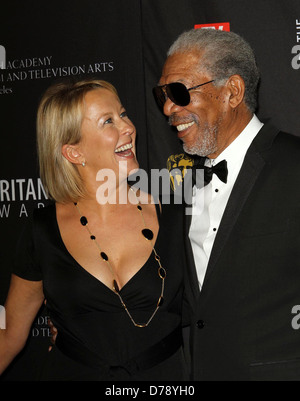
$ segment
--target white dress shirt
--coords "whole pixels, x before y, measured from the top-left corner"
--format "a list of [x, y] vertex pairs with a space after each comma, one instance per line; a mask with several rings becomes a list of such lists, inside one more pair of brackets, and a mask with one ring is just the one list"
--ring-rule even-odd
[[225, 208], [249, 147], [257, 134], [263, 125], [254, 114], [250, 122], [237, 138], [215, 159], [207, 159], [205, 165], [210, 167], [217, 164], [223, 160], [227, 161], [228, 172], [227, 183], [223, 183], [214, 173], [210, 183], [204, 187], [199, 189], [193, 186], [192, 213], [192, 219], [189, 234], [194, 257], [199, 284], [201, 290], [212, 248]]

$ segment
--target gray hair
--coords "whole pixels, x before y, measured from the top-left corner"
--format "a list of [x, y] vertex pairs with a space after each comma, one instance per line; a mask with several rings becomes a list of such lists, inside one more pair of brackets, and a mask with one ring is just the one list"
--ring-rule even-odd
[[211, 29], [193, 29], [180, 35], [167, 51], [167, 56], [171, 56], [175, 53], [186, 53], [192, 51], [204, 52], [199, 61], [199, 71], [204, 71], [210, 75], [215, 81], [216, 86], [224, 85], [230, 76], [237, 74], [241, 76], [245, 83], [245, 95], [244, 102], [252, 113], [257, 109], [257, 88], [260, 77], [260, 74], [256, 62], [254, 52], [248, 43], [240, 36], [232, 32], [223, 31]]

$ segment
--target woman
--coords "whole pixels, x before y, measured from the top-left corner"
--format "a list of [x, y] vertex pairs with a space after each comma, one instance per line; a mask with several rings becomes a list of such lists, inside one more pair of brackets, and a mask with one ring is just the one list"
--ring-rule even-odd
[[[138, 168], [135, 150], [136, 131], [119, 99], [115, 88], [105, 81], [93, 80], [72, 84], [60, 83], [49, 88], [40, 102], [37, 121], [37, 136], [41, 178], [50, 198], [54, 201], [50, 206], [35, 211], [32, 221], [27, 227], [18, 246], [15, 268], [6, 304], [7, 328], [0, 333], [0, 372], [2, 372], [24, 345], [33, 321], [45, 297], [50, 317], [58, 332], [55, 346], [48, 355], [40, 380], [186, 380], [181, 343], [181, 324], [183, 260], [182, 251], [175, 244], [178, 231], [182, 232], [183, 217], [181, 208], [174, 205], [157, 205], [148, 194], [138, 193], [128, 186], [127, 179], [130, 172]], [[103, 172], [109, 172], [108, 179], [104, 177]], [[124, 193], [128, 199], [124, 203]]]

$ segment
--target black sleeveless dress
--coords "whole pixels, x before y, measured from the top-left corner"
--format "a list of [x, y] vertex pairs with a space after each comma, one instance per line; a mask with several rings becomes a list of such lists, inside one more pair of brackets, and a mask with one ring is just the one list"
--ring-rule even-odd
[[[159, 231], [155, 246], [157, 252], [166, 271], [164, 302], [147, 328], [138, 328], [133, 325], [116, 294], [77, 263], [67, 250], [61, 238], [57, 222], [55, 204], [34, 211], [33, 218], [27, 226], [17, 248], [14, 274], [24, 279], [36, 281], [42, 280], [49, 316], [58, 330], [57, 343], [47, 355], [39, 380], [101, 380], [105, 381], [122, 380], [187, 380], [181, 337], [184, 257], [182, 240], [183, 226], [183, 208], [179, 205], [162, 205], [162, 211], [159, 215]], [[158, 266], [152, 253], [146, 263], [121, 290], [122, 298], [136, 322], [146, 322], [155, 309], [161, 290], [161, 280], [157, 274]]]

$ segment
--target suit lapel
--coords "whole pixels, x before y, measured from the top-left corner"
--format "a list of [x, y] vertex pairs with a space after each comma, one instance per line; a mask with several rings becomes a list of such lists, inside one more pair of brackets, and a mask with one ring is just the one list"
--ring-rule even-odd
[[210, 275], [213, 270], [220, 255], [225, 246], [228, 239], [239, 215], [251, 191], [260, 172], [264, 165], [264, 162], [258, 154], [253, 154], [245, 160], [243, 167], [239, 175], [230, 197], [222, 218], [218, 233], [216, 236], [207, 269], [203, 285], [204, 287]]
[[265, 125], [258, 134], [251, 145], [247, 153], [243, 164], [225, 209], [221, 222], [213, 247], [209, 261], [202, 289], [206, 286], [220, 256], [225, 247], [229, 237], [242, 209], [250, 194], [254, 186], [257, 179], [265, 164], [265, 162], [261, 154], [262, 151], [270, 147], [278, 131], [269, 125]]
[[[187, 269], [186, 273], [192, 297], [193, 300], [197, 299], [200, 293], [199, 285], [198, 280], [194, 258], [192, 248], [189, 237], [189, 231], [191, 223], [192, 217], [191, 213], [187, 213], [185, 217], [185, 231], [184, 235], [185, 243], [185, 249], [187, 265]], [[191, 212], [191, 208], [187, 208], [186, 211]], [[193, 303], [191, 300], [191, 306]]]

